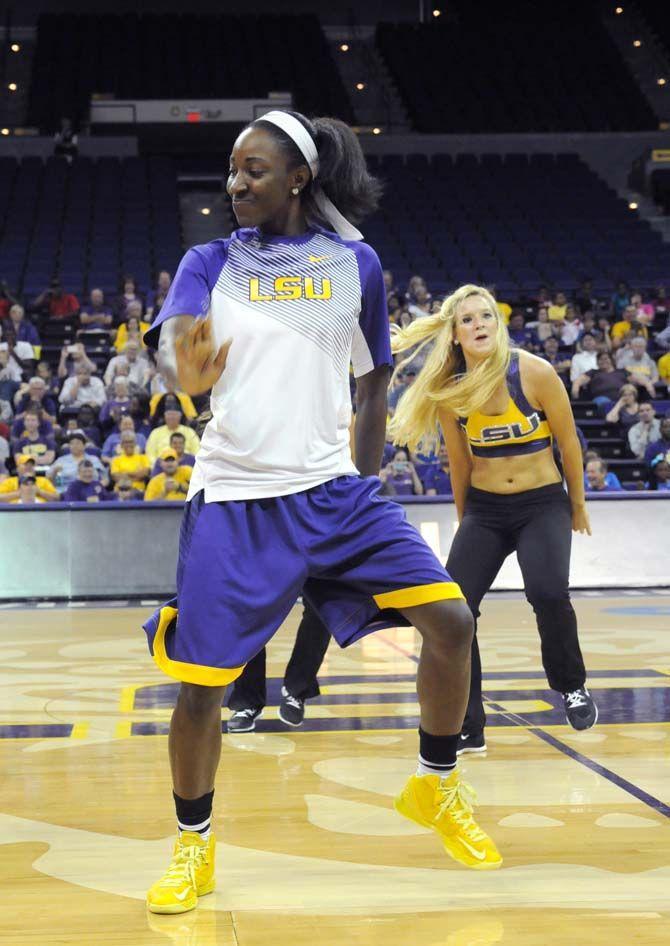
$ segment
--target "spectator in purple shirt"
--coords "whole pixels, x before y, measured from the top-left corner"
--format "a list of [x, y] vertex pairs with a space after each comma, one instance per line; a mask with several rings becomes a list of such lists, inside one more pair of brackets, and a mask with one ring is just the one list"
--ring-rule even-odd
[[17, 341], [26, 342], [33, 346], [41, 346], [40, 338], [36, 328], [31, 322], [25, 319], [25, 309], [19, 304], [14, 304], [9, 311], [9, 316], [13, 324]]
[[408, 452], [402, 448], [396, 451], [393, 461], [381, 470], [380, 477], [382, 484], [381, 495], [422, 495], [424, 490], [413, 463], [409, 459]]
[[44, 380], [36, 374], [27, 382], [22, 383], [14, 398], [15, 416], [17, 420], [22, 419], [27, 408], [31, 406], [41, 408], [41, 418], [50, 422], [52, 425], [56, 423], [58, 406], [55, 398], [49, 394]]
[[125, 414], [119, 418], [117, 425], [117, 429], [110, 433], [103, 444], [102, 451], [102, 456], [103, 462], [109, 464], [114, 457], [121, 455], [122, 451], [120, 446], [122, 433], [127, 430], [135, 433], [136, 445], [136, 452], [141, 454], [145, 453], [146, 445], [146, 438], [143, 434], [136, 431], [134, 419], [130, 414]]
[[452, 487], [450, 477], [449, 457], [445, 445], [441, 445], [438, 457], [439, 463], [428, 467], [423, 478], [423, 483], [425, 490], [425, 495], [443, 495], [452, 493]]
[[108, 430], [118, 422], [122, 415], [130, 412], [130, 404], [131, 400], [129, 390], [129, 382], [127, 376], [117, 375], [113, 381], [113, 396], [103, 404], [98, 417], [98, 421], [104, 430]]
[[93, 460], [86, 458], [79, 461], [77, 468], [77, 479], [70, 483], [62, 497], [64, 502], [96, 502], [106, 500], [111, 497], [97, 478]]
[[530, 351], [533, 347], [534, 339], [534, 335], [531, 329], [526, 327], [524, 317], [521, 312], [515, 311], [511, 316], [509, 321], [508, 330], [511, 342], [517, 347], [523, 348]]
[[14, 455], [23, 454], [35, 457], [36, 461], [39, 465], [50, 465], [54, 460], [56, 447], [54, 437], [50, 434], [44, 435], [40, 434], [40, 414], [39, 409], [30, 407], [26, 411], [20, 424], [24, 427], [18, 437], [12, 443]]
[[89, 300], [82, 308], [80, 315], [80, 322], [83, 331], [90, 332], [98, 332], [108, 334], [112, 327], [113, 321], [113, 315], [110, 307], [105, 303], [103, 290], [99, 288], [93, 288], [90, 293]]
[[172, 277], [169, 271], [163, 270], [158, 273], [156, 289], [150, 291], [147, 296], [146, 309], [147, 316], [151, 322], [158, 313], [167, 294], [172, 282]]

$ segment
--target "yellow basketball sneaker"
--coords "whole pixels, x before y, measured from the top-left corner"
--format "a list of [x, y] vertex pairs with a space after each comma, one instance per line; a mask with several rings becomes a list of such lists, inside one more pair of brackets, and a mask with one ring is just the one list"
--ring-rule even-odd
[[459, 863], [476, 870], [490, 870], [499, 868], [502, 863], [502, 858], [491, 838], [477, 825], [473, 818], [474, 791], [467, 784], [461, 781], [458, 770], [454, 770], [448, 777], [442, 778], [437, 775], [411, 776], [401, 793], [394, 801], [394, 807], [400, 814], [424, 827], [431, 828], [439, 835], [448, 854]]
[[171, 864], [166, 873], [150, 889], [147, 895], [147, 906], [150, 912], [161, 914], [177, 914], [186, 912], [195, 908], [199, 897], [212, 892], [215, 886], [215, 857], [216, 843], [214, 834], [205, 842], [197, 832], [184, 832], [176, 840]]

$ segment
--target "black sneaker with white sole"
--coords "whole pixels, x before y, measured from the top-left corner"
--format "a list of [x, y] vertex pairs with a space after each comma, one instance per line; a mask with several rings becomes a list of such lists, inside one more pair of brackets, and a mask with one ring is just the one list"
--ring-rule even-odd
[[567, 721], [576, 730], [580, 731], [589, 729], [596, 723], [598, 716], [598, 709], [586, 686], [563, 694], [563, 698]]
[[304, 701], [291, 695], [284, 686], [282, 689], [282, 698], [278, 712], [279, 718], [286, 724], [293, 727], [301, 726], [304, 720], [305, 708]]
[[254, 731], [256, 720], [262, 715], [262, 708], [245, 708], [234, 712], [227, 722], [227, 733], [242, 733]]
[[486, 744], [483, 732], [473, 734], [461, 733], [457, 751], [457, 755], [468, 753], [481, 753], [486, 752]]

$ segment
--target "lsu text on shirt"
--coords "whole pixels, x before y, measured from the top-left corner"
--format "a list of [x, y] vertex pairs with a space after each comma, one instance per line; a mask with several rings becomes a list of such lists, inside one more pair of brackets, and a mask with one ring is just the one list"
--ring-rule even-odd
[[357, 475], [348, 444], [351, 410], [349, 367], [351, 361], [357, 378], [382, 365], [392, 365], [386, 297], [381, 267], [376, 253], [365, 243], [344, 240], [325, 230], [313, 228], [298, 237], [268, 236], [254, 228], [235, 231], [231, 237], [191, 248], [183, 258], [155, 324], [144, 338], [156, 348], [161, 326], [168, 318], [185, 314], [203, 317], [210, 311], [216, 347], [232, 337], [225, 370], [211, 391], [212, 418], [204, 433], [193, 472], [188, 499], [204, 489], [206, 502], [280, 496], [306, 490], [342, 475]]

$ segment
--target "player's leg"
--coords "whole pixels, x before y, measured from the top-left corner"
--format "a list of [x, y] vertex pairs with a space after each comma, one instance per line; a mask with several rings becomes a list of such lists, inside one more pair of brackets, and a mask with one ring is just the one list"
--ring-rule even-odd
[[462, 738], [459, 743], [460, 751], [483, 751], [486, 747], [483, 733], [486, 719], [482, 696], [482, 677], [481, 662], [477, 638], [477, 621], [480, 615], [480, 603], [492, 584], [511, 548], [511, 544], [507, 534], [488, 520], [473, 502], [468, 500], [464, 517], [454, 537], [447, 562], [447, 571], [459, 585], [471, 610], [476, 625], [471, 654], [471, 673], [469, 697], [463, 727]]
[[567, 719], [574, 728], [587, 729], [597, 721], [597, 709], [585, 685], [586, 671], [579, 643], [576, 615], [570, 599], [569, 573], [572, 534], [570, 502], [562, 487], [544, 489], [542, 499], [537, 498], [527, 511], [517, 537], [517, 555], [524, 582], [526, 597], [534, 609], [541, 641], [542, 661], [550, 687], [563, 695]]
[[[181, 532], [176, 607], [170, 604], [159, 609], [145, 626], [151, 651], [158, 666], [182, 684], [171, 724], [169, 744], [175, 802], [179, 831], [170, 868], [148, 892], [147, 905], [153, 913], [180, 913], [195, 908], [198, 898], [214, 889], [215, 838], [209, 830], [215, 778], [221, 750], [221, 704], [225, 687], [241, 674], [246, 663], [263, 648], [289, 612], [305, 580], [306, 570], [301, 550], [294, 543], [289, 514], [279, 500], [269, 508], [262, 502], [205, 504], [202, 492], [186, 506]], [[230, 548], [236, 548], [236, 556], [230, 556]]]
[[310, 575], [304, 590], [341, 647], [380, 627], [414, 624], [423, 638], [417, 685], [421, 707], [420, 748], [417, 774], [412, 776], [396, 801], [396, 809], [405, 816], [437, 832], [450, 856], [473, 869], [495, 869], [503, 862], [491, 839], [474, 823], [468, 791], [456, 769], [456, 754], [468, 695], [470, 654], [474, 620], [461, 591], [397, 504], [378, 498], [379, 481], [345, 478], [320, 488], [318, 495], [320, 514], [332, 507], [332, 522], [325, 521], [309, 548]]
[[318, 696], [320, 692], [317, 677], [318, 672], [331, 639], [329, 632], [311, 605], [306, 601], [290, 659], [287, 665], [283, 683], [281, 703], [279, 709], [279, 718], [290, 726], [297, 726], [301, 724], [304, 718], [304, 704], [306, 700]]
[[227, 728], [229, 733], [249, 732], [255, 730], [255, 722], [261, 715], [262, 711], [266, 704], [266, 649], [262, 648], [246, 665], [241, 675], [233, 682], [232, 691], [227, 701], [227, 705], [233, 712], [227, 723]]

